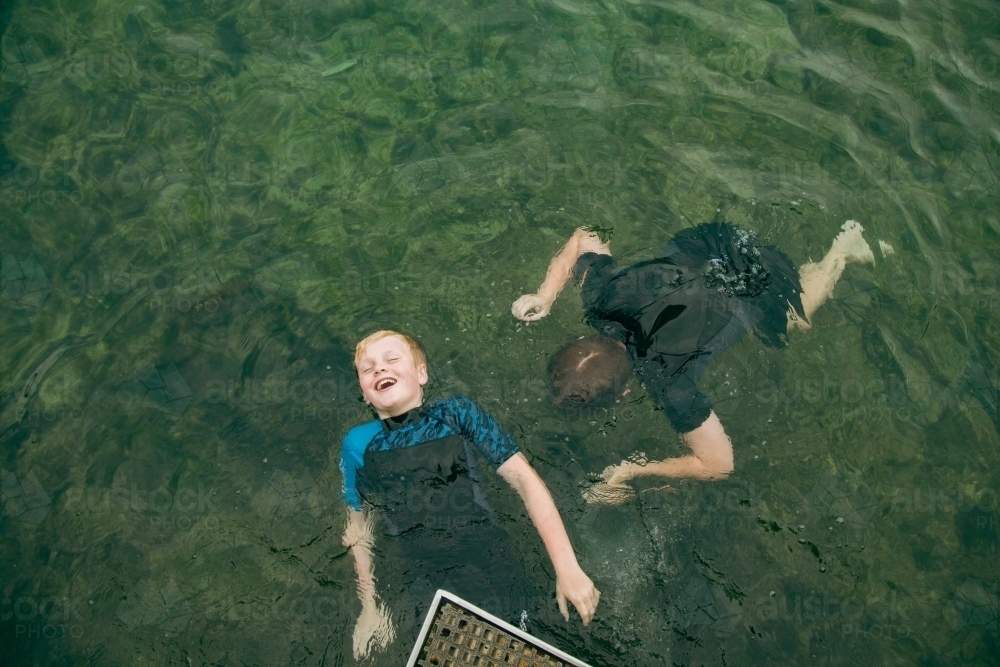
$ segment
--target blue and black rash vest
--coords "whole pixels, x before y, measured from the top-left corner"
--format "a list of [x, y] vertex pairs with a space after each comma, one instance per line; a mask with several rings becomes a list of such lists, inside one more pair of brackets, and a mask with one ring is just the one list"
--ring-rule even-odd
[[352, 509], [360, 510], [364, 500], [376, 507], [383, 516], [386, 535], [399, 536], [418, 529], [450, 529], [491, 519], [492, 514], [479, 489], [474, 452], [497, 468], [519, 451], [513, 440], [488, 413], [466, 397], [455, 397], [417, 408], [397, 417], [367, 423], [352, 429], [343, 440], [340, 466], [343, 476], [343, 499]]
[[531, 607], [532, 593], [519, 556], [514, 555], [507, 532], [497, 523], [477, 484], [476, 459], [481, 458], [497, 468], [519, 451], [512, 439], [489, 414], [467, 398], [457, 397], [420, 407], [394, 418], [370, 422], [351, 429], [343, 440], [340, 465], [343, 476], [343, 500], [353, 509], [360, 510], [364, 501], [375, 507], [381, 516], [381, 535], [377, 553], [381, 558], [379, 591], [389, 604], [398, 623], [399, 644], [409, 646], [436, 588], [444, 588], [509, 621], [518, 624], [522, 611]]
[[697, 385], [709, 361], [752, 330], [765, 345], [780, 347], [786, 345], [787, 310], [791, 307], [804, 318], [798, 274], [793, 262], [776, 247], [761, 245], [753, 233], [725, 223], [708, 223], [681, 231], [671, 239], [661, 257], [620, 268], [611, 256], [585, 252], [578, 260], [574, 274], [583, 281], [581, 294], [588, 323], [601, 333], [625, 344], [636, 374], [656, 406], [665, 412], [678, 433], [691, 432], [707, 420], [713, 406]]

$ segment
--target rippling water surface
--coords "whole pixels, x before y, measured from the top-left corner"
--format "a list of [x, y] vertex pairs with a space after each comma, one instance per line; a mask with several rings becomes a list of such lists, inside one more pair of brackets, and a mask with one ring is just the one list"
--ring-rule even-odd
[[[353, 345], [361, 335], [385, 326], [416, 332], [429, 348], [434, 396], [466, 393], [493, 411], [528, 453], [561, 507], [584, 566], [605, 594], [592, 627], [548, 623], [546, 637], [595, 665], [906, 664], [998, 664], [997, 596], [1000, 303], [1000, 12], [995, 2], [525, 0], [517, 2], [311, 0], [94, 2], [40, 0], [4, 6], [0, 94], [0, 305], [1, 651], [6, 664], [351, 664], [350, 635], [357, 613], [351, 557], [344, 552], [336, 445], [348, 427], [368, 418], [350, 367]], [[589, 474], [632, 454], [661, 459], [683, 451], [663, 416], [641, 400], [581, 414], [560, 414], [546, 402], [543, 373], [548, 354], [587, 329], [573, 288], [541, 324], [523, 327], [508, 314], [511, 301], [538, 286], [549, 259], [577, 225], [609, 227], [616, 254], [628, 261], [653, 257], [676, 230], [716, 217], [751, 228], [801, 262], [820, 257], [845, 219], [861, 220], [877, 255], [874, 267], [851, 266], [811, 331], [780, 352], [746, 339], [713, 364], [704, 384], [735, 443], [737, 474], [722, 484], [679, 484], [616, 508], [587, 506], [579, 493]], [[492, 482], [488, 488], [539, 592], [553, 589], [550, 566], [514, 495]], [[391, 651], [374, 664], [399, 664]]]

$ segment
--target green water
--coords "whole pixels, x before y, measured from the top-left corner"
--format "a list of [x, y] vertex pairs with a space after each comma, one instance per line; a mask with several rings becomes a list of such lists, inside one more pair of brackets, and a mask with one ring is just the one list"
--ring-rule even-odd
[[[2, 474], [0, 645], [4, 665], [353, 664], [349, 642], [357, 612], [352, 563], [343, 546], [337, 443], [350, 426], [372, 418], [360, 401], [350, 365], [354, 342], [382, 326], [418, 333], [429, 350], [433, 398], [462, 392], [484, 405], [511, 431], [549, 485], [586, 569], [604, 594], [593, 626], [550, 624], [548, 638], [595, 665], [996, 664], [998, 660], [997, 549], [1000, 538], [996, 365], [1000, 355], [1000, 12], [995, 2], [712, 2], [593, 0], [498, 2], [230, 1], [92, 2], [42, 0], [4, 9], [0, 92], [0, 242], [3, 282], [0, 298], [0, 466]], [[612, 246], [622, 262], [652, 257], [680, 228], [717, 217], [755, 230], [800, 263], [821, 256], [845, 219], [861, 220], [878, 259], [873, 267], [851, 266], [810, 332], [778, 352], [747, 338], [712, 365], [704, 384], [735, 443], [737, 473], [723, 484], [684, 483], [614, 508], [589, 506], [580, 497], [589, 474], [638, 452], [656, 460], [683, 452], [665, 418], [642, 399], [573, 416], [559, 413], [546, 402], [543, 374], [548, 354], [587, 329], [572, 287], [538, 325], [523, 326], [509, 315], [510, 303], [540, 283], [548, 261], [577, 225], [613, 227]], [[539, 592], [555, 586], [545, 554], [514, 496], [493, 479], [487, 486]]]

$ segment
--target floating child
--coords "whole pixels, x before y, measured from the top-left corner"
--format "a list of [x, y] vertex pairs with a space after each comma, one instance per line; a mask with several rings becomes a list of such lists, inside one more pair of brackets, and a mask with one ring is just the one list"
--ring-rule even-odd
[[[477, 483], [477, 459], [487, 462], [518, 492], [545, 546], [556, 575], [556, 597], [562, 616], [569, 621], [568, 602], [576, 608], [585, 626], [593, 618], [601, 594], [581, 568], [549, 491], [512, 439], [489, 414], [467, 398], [457, 397], [424, 406], [422, 390], [428, 379], [425, 351], [417, 339], [392, 331], [378, 331], [357, 344], [355, 364], [364, 398], [376, 411], [380, 419], [354, 428], [344, 438], [340, 462], [349, 517], [343, 540], [353, 555], [362, 609], [353, 634], [354, 656], [359, 659], [388, 646], [397, 634], [398, 619], [406, 619], [414, 637], [399, 637], [409, 644], [417, 637], [415, 624], [437, 588], [443, 588], [514, 624], [521, 623], [528, 595], [520, 559], [511, 550], [508, 535], [496, 521]], [[406, 562], [391, 590], [376, 584], [374, 557], [377, 533], [379, 538], [378, 554]]]
[[511, 307], [514, 317], [529, 322], [543, 319], [571, 276], [581, 283], [581, 294], [588, 323], [613, 345], [595, 343], [592, 337], [576, 340], [554, 356], [550, 368], [550, 382], [558, 403], [583, 405], [608, 400], [609, 393], [628, 385], [629, 365], [655, 406], [664, 412], [691, 454], [656, 462], [624, 462], [604, 469], [601, 482], [584, 493], [589, 501], [621, 502], [633, 494], [626, 482], [638, 476], [723, 480], [734, 470], [733, 444], [698, 384], [709, 362], [751, 330], [766, 346], [787, 346], [787, 331], [810, 328], [813, 314], [829, 297], [848, 263], [873, 263], [874, 257], [856, 221], [847, 221], [822, 261], [804, 264], [796, 271], [793, 261], [776, 247], [763, 245], [752, 232], [724, 223], [706, 223], [676, 234], [659, 257], [619, 269], [606, 243], [590, 230], [579, 228], [550, 265], [538, 293], [521, 296]]

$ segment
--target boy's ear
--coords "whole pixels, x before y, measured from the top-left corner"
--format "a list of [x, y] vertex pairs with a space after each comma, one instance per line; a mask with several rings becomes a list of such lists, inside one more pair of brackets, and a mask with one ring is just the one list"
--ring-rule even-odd
[[427, 365], [424, 363], [417, 368], [418, 378], [419, 383], [421, 386], [425, 385], [428, 381]]

